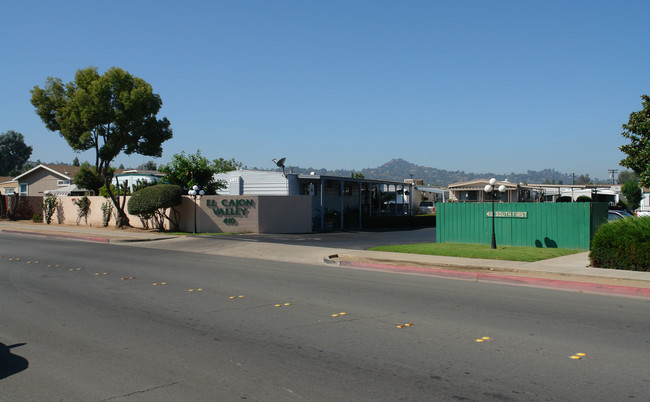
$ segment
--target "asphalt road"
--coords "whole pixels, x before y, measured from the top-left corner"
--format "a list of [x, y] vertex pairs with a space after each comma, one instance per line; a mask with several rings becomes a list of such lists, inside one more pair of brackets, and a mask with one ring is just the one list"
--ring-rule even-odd
[[405, 244], [434, 243], [436, 238], [436, 228], [415, 228], [400, 230], [380, 230], [348, 231], [324, 233], [286, 234], [248, 234], [200, 236], [204, 239], [224, 243], [235, 241], [239, 242], [243, 241], [319, 247], [327, 247], [331, 248], [342, 247], [349, 249], [362, 250], [384, 245]]
[[114, 401], [168, 401], [259, 400], [263, 401], [404, 400], [608, 400], [647, 400], [650, 393], [650, 302], [646, 300], [368, 271], [166, 251], [114, 245], [0, 235], [0, 401], [51, 400]]

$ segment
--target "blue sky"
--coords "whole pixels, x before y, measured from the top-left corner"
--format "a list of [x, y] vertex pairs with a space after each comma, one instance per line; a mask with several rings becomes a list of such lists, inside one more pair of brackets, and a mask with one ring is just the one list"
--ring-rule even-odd
[[[288, 165], [334, 169], [371, 169], [395, 158], [441, 169], [504, 173], [548, 169], [606, 179], [608, 169], [619, 169], [622, 124], [627, 122], [630, 113], [641, 109], [641, 95], [650, 92], [648, 28], [650, 1], [341, 1], [156, 1], [52, 1], [5, 2], [0, 18], [0, 76], [0, 132], [15, 130], [24, 134], [34, 160], [71, 162], [77, 155], [81, 160], [95, 161], [92, 153], [75, 154], [58, 134], [46, 130], [30, 103], [30, 89], [52, 76], [71, 82], [77, 69], [95, 65], [101, 72], [116, 65], [149, 82], [165, 103], [159, 115], [170, 119], [175, 138], [163, 144], [165, 154], [155, 162], [168, 163], [174, 153], [197, 151], [210, 158], [234, 158], [250, 167], [273, 168], [271, 159], [285, 156]], [[115, 163], [133, 167], [153, 158], [120, 156]]]

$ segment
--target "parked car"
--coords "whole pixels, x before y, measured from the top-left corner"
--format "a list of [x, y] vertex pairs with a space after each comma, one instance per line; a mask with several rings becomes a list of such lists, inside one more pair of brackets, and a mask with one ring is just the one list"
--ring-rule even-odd
[[422, 201], [419, 206], [418, 209], [418, 214], [426, 214], [435, 213], [435, 205], [433, 202], [427, 201]]
[[620, 219], [632, 217], [634, 216], [622, 210], [609, 210], [608, 213], [608, 221], [614, 221]]
[[638, 212], [637, 210], [635, 215], [638, 217], [650, 216], [650, 211], [644, 210], [646, 211], [640, 210]]

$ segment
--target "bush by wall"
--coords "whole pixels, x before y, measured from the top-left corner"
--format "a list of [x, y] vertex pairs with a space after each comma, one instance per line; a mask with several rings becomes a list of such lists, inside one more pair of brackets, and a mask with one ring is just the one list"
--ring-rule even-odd
[[[180, 187], [175, 185], [161, 184], [143, 188], [133, 193], [127, 204], [127, 209], [129, 214], [147, 217], [153, 217], [158, 228], [163, 231], [164, 225], [164, 219], [168, 219], [172, 224], [175, 230], [178, 227], [179, 217], [174, 207], [182, 204], [182, 191]], [[165, 210], [170, 208], [170, 215], [167, 215]]]
[[650, 271], [650, 217], [620, 219], [603, 225], [597, 231], [592, 242], [592, 248], [589, 255], [592, 266], [597, 267], [638, 271]]

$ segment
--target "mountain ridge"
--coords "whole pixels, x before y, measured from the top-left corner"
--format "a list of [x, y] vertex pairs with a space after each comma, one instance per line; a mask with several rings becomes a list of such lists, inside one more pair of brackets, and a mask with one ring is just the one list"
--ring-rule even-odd
[[[353, 174], [360, 173], [367, 179], [381, 179], [401, 182], [405, 179], [423, 180], [426, 185], [439, 186], [447, 186], [454, 183], [479, 179], [484, 179], [493, 177], [500, 181], [507, 180], [514, 183], [559, 184], [571, 184], [573, 180], [572, 175], [559, 172], [554, 169], [546, 169], [539, 171], [529, 170], [525, 173], [516, 173], [512, 172], [508, 174], [486, 173], [476, 173], [461, 171], [452, 171], [413, 164], [401, 158], [397, 158], [387, 162], [375, 168], [367, 168], [359, 171], [342, 169], [332, 170], [325, 169], [303, 168], [295, 166], [286, 166], [287, 171], [308, 174], [312, 172], [316, 174], [349, 177]], [[580, 176], [581, 179], [589, 179], [588, 174]]]

